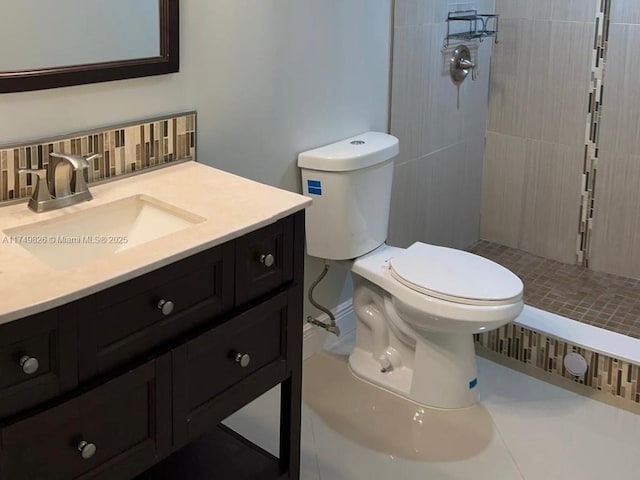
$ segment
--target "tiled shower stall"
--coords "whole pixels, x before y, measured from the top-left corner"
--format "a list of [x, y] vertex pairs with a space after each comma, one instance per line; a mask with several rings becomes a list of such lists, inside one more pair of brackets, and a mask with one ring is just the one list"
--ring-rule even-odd
[[[529, 255], [524, 273], [530, 303], [566, 316], [640, 338], [640, 304], [636, 279], [640, 277], [640, 93], [635, 70], [628, 63], [640, 38], [640, 3], [630, 0], [534, 1], [496, 0], [496, 12], [501, 15], [501, 41], [493, 49], [487, 139], [483, 174], [481, 238], [496, 245], [478, 245], [477, 251], [513, 266], [513, 258]], [[496, 244], [514, 249], [497, 255]], [[586, 270], [561, 264], [585, 266]]]
[[[391, 133], [400, 138], [401, 152], [396, 160], [389, 243], [404, 247], [415, 241], [470, 249], [512, 269], [524, 280], [526, 303], [559, 315], [640, 339], [640, 237], [640, 90], [636, 70], [630, 62], [640, 41], [640, 2], [633, 0], [506, 0], [457, 2], [453, 0], [396, 0], [395, 8], [391, 116]], [[477, 81], [466, 80], [460, 88], [460, 108], [456, 101], [458, 92], [447, 74], [448, 51], [444, 46], [447, 12], [471, 8], [500, 15], [498, 43], [485, 40], [471, 53], [479, 68]], [[620, 396], [637, 401], [639, 370], [622, 361], [585, 352], [597, 377], [581, 382]], [[491, 338], [478, 338], [479, 343], [507, 356], [507, 341], [523, 335], [516, 327], [507, 326]], [[561, 363], [550, 366], [546, 362], [536, 366], [564, 377]], [[623, 376], [628, 385], [610, 386]], [[524, 332], [539, 340], [537, 332]]]

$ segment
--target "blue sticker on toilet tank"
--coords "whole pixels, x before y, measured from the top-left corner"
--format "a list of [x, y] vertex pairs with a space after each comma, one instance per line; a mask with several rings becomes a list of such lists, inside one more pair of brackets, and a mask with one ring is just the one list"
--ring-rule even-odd
[[473, 380], [469, 382], [469, 389], [472, 389], [477, 386], [478, 382], [477, 378], [474, 378]]
[[316, 180], [307, 180], [308, 193], [312, 195], [322, 195], [322, 186], [320, 181]]

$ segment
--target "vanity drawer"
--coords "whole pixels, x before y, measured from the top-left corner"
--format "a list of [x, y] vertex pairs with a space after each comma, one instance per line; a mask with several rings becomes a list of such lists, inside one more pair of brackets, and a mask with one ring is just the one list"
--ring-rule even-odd
[[1, 432], [0, 465], [0, 478], [15, 480], [56, 480], [87, 479], [100, 480], [130, 478], [143, 471], [170, 449], [170, 391], [171, 385], [170, 354], [145, 364], [89, 392], [27, 419], [3, 428]]
[[22, 319], [18, 322], [11, 322], [0, 326], [0, 419], [27, 409], [52, 398], [65, 391], [74, 388], [77, 384], [77, 369], [75, 333], [72, 328], [64, 328], [59, 325], [56, 311], [49, 311]]
[[293, 279], [293, 254], [294, 227], [293, 216], [284, 219], [241, 237], [236, 240], [236, 304], [241, 305], [279, 287]]
[[[213, 426], [233, 411], [224, 411], [225, 406], [238, 405], [243, 394], [252, 395], [249, 379], [265, 371], [272, 377], [276, 371], [286, 374], [286, 326], [288, 311], [287, 292], [283, 292], [177, 348], [172, 351], [174, 388], [174, 433], [180, 442], [209, 426]], [[225, 395], [234, 395], [234, 401], [226, 402], [221, 397]], [[236, 383], [243, 387], [238, 392], [233, 393], [233, 387]], [[249, 382], [238, 384], [246, 378]]]
[[[82, 382], [148, 353], [166, 342], [230, 309], [233, 303], [233, 286], [229, 279], [233, 277], [233, 243], [227, 243], [150, 273], [86, 298], [63, 309], [61, 314], [77, 318], [79, 337], [79, 376]], [[159, 302], [166, 302], [164, 313]], [[168, 308], [170, 301], [173, 308]]]

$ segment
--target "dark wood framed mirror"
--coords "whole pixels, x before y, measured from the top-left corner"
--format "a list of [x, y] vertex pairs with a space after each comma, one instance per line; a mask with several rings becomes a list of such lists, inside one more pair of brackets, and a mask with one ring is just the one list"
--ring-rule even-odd
[[[158, 55], [105, 61], [66, 65], [64, 61], [57, 61], [63, 65], [46, 66], [32, 65], [24, 69], [7, 68], [0, 65], [0, 93], [20, 92], [133, 78], [173, 73], [179, 71], [179, 0], [157, 0], [158, 11], [153, 11], [149, 18], [154, 18], [155, 39], [159, 41]], [[52, 33], [46, 37], [46, 42], [56, 42], [56, 30], [52, 28]], [[13, 52], [20, 51], [22, 42], [16, 40]], [[29, 18], [9, 18], [10, 21], [21, 21], [30, 22]], [[82, 48], [82, 39], [78, 39], [78, 48]], [[159, 19], [159, 29], [156, 28], [155, 19]], [[128, 15], [123, 10], [121, 15]], [[154, 9], [156, 3], [151, 2]], [[17, 24], [16, 29], [22, 28]], [[123, 33], [118, 31], [114, 35]], [[86, 11], [81, 14], [86, 16]], [[45, 19], [48, 23], [51, 19]]]

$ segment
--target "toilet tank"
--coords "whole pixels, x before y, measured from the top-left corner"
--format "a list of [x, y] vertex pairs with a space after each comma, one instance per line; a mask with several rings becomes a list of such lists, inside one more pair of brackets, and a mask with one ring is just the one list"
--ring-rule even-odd
[[393, 172], [393, 159], [399, 152], [399, 139], [387, 134], [378, 132], [368, 132], [322, 147], [301, 153], [298, 157], [298, 165], [301, 169], [303, 194], [312, 198], [314, 203], [306, 210], [306, 235], [307, 253], [312, 256], [326, 259], [343, 260], [356, 258], [373, 250], [385, 242], [387, 236]]

